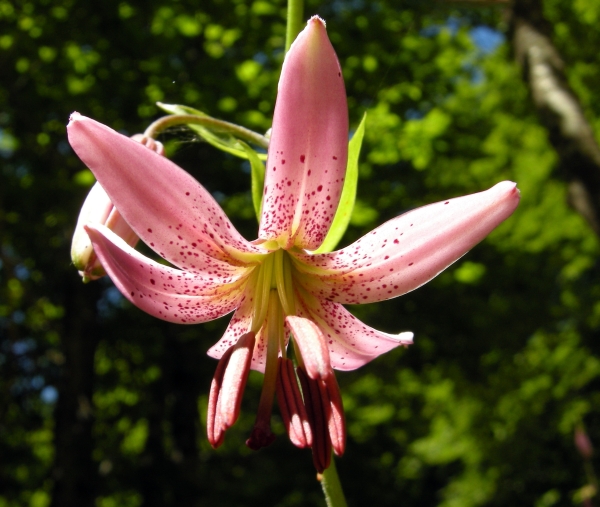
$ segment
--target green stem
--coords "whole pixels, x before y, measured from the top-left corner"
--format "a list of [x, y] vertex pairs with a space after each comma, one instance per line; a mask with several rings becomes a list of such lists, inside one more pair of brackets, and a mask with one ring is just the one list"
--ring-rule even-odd
[[286, 40], [285, 50], [288, 51], [292, 43], [300, 32], [304, 21], [303, 6], [303, 0], [288, 0], [287, 17]]
[[161, 132], [171, 127], [184, 124], [194, 124], [211, 127], [214, 130], [232, 134], [238, 138], [263, 148], [268, 149], [268, 139], [264, 136], [243, 127], [207, 116], [185, 115], [174, 114], [160, 118], [149, 125], [144, 134], [146, 137], [154, 138]]
[[320, 477], [321, 484], [325, 497], [327, 507], [347, 507], [346, 501], [335, 465], [335, 461], [332, 455], [331, 464], [323, 473]]

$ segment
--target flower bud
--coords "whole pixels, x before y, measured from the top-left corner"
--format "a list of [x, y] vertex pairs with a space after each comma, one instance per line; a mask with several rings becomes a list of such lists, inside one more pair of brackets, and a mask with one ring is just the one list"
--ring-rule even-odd
[[[130, 246], [135, 247], [139, 239], [135, 233], [114, 206], [109, 197], [99, 183], [95, 183], [85, 200], [80, 212], [72, 241], [71, 256], [74, 265], [78, 270], [85, 283], [103, 277], [106, 273], [95, 253], [92, 244], [83, 226], [90, 224], [101, 224], [106, 226], [127, 242]], [[164, 155], [164, 148], [161, 143], [141, 134], [136, 134], [131, 138], [160, 155]]]
[[104, 190], [99, 183], [95, 183], [83, 204], [77, 223], [72, 241], [71, 256], [73, 263], [86, 283], [102, 277], [106, 274], [95, 253], [92, 244], [83, 226], [90, 224], [101, 224], [105, 225], [126, 241], [130, 246], [135, 246], [139, 240], [139, 238], [119, 213]]

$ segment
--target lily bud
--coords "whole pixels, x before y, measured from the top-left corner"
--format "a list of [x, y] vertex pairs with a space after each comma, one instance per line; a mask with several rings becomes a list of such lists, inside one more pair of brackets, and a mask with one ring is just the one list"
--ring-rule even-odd
[[[101, 278], [106, 275], [105, 271], [95, 253], [90, 238], [84, 229], [84, 225], [101, 224], [106, 226], [133, 247], [138, 243], [139, 239], [136, 234], [123, 218], [99, 183], [95, 183], [85, 200], [80, 212], [72, 241], [71, 256], [74, 265], [79, 271], [84, 283]], [[165, 155], [163, 144], [141, 134], [136, 134], [131, 138], [161, 155]]]
[[131, 246], [135, 246], [139, 240], [139, 238], [119, 213], [104, 190], [99, 183], [95, 183], [83, 204], [77, 223], [72, 241], [71, 256], [73, 263], [78, 270], [85, 283], [103, 277], [106, 273], [95, 253], [90, 239], [84, 228], [85, 225], [94, 224], [100, 224], [105, 225], [123, 239]]

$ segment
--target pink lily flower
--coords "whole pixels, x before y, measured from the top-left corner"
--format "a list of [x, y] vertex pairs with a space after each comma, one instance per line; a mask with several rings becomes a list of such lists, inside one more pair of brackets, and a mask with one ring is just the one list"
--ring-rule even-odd
[[256, 424], [247, 443], [253, 450], [269, 444], [274, 437], [269, 426], [275, 394], [292, 443], [300, 447], [312, 447], [314, 464], [320, 473], [329, 465], [332, 451], [341, 456], [345, 447], [345, 427], [341, 397], [332, 369], [354, 370], [397, 346], [412, 344], [412, 333], [389, 334], [375, 330], [356, 319], [341, 305], [374, 302], [400, 296], [427, 282], [467, 252], [513, 212], [520, 199], [515, 183], [501, 182], [487, 191], [422, 207], [392, 219], [346, 248], [331, 253], [311, 254], [324, 241], [333, 219], [343, 186], [347, 156], [348, 118], [345, 90], [340, 67], [322, 20], [314, 16], [297, 38], [286, 57], [280, 79], [266, 170], [262, 215], [257, 240], [250, 243], [239, 234], [211, 195], [182, 168], [105, 126], [74, 112], [67, 130], [72, 147], [95, 175], [126, 221], [147, 245], [176, 267], [169, 267], [144, 257], [106, 227], [94, 223], [85, 227], [102, 264], [124, 296], [147, 313], [170, 322], [189, 324], [205, 322], [235, 312], [223, 337], [208, 353], [220, 360], [211, 386], [207, 425], [209, 442], [215, 447], [222, 443], [226, 429], [236, 422], [249, 369], [265, 373]]

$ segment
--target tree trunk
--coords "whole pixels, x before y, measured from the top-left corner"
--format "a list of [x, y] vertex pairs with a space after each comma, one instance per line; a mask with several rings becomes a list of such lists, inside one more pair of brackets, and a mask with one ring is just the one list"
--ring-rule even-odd
[[551, 27], [544, 18], [542, 0], [516, 0], [513, 7], [510, 33], [516, 59], [523, 69], [524, 78], [528, 84], [534, 104], [538, 111], [542, 124], [547, 128], [550, 141], [559, 156], [560, 171], [569, 182], [569, 200], [574, 209], [584, 217], [596, 233], [600, 236], [600, 148], [579, 101], [567, 82], [564, 69], [565, 65], [557, 49], [553, 44], [551, 38]]

